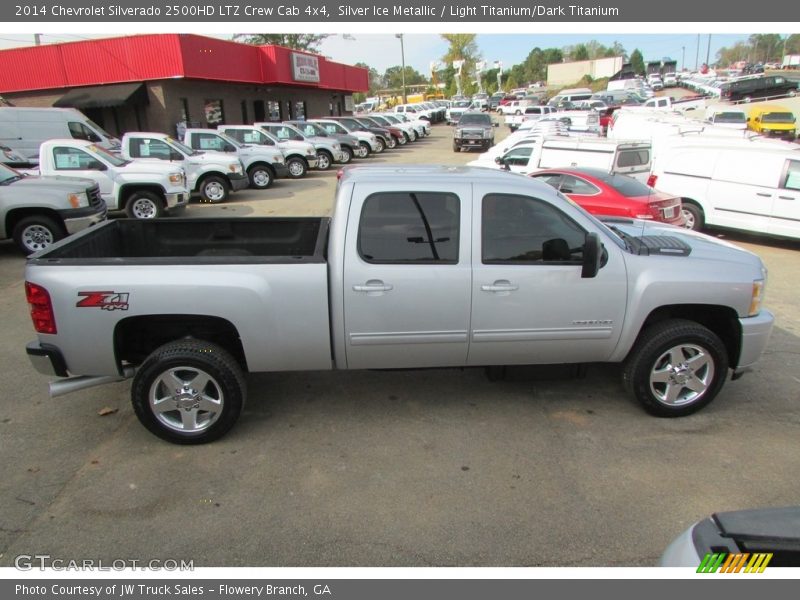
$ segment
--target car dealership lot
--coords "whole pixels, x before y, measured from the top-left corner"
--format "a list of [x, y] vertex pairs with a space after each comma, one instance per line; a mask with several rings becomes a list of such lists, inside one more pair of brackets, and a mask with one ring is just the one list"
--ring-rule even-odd
[[[795, 449], [800, 427], [800, 321], [796, 285], [800, 279], [799, 244], [728, 233], [725, 237], [760, 254], [770, 269], [766, 306], [776, 313], [776, 328], [767, 351], [752, 373], [726, 387], [712, 404], [694, 416], [673, 420], [650, 418], [622, 391], [617, 367], [591, 366], [585, 378], [573, 379], [573, 368], [512, 368], [506, 381], [489, 382], [482, 370], [447, 370], [257, 374], [249, 378], [249, 400], [240, 423], [228, 436], [208, 446], [177, 447], [156, 439], [139, 425], [129, 404], [129, 382], [94, 388], [53, 400], [47, 399], [46, 378], [32, 371], [23, 347], [34, 336], [22, 290], [24, 260], [11, 243], [0, 244], [0, 315], [3, 323], [0, 422], [0, 450], [4, 459], [0, 487], [0, 566], [13, 565], [15, 555], [39, 553], [66, 559], [185, 559], [199, 566], [563, 566], [652, 565], [666, 545], [693, 521], [719, 510], [795, 504], [799, 456]], [[334, 169], [294, 181], [280, 180], [270, 190], [238, 192], [222, 205], [190, 205], [186, 216], [324, 215], [330, 210], [337, 176]], [[476, 153], [452, 153], [450, 127], [438, 125], [429, 138], [364, 161], [368, 164], [440, 163], [458, 165], [474, 160]]]

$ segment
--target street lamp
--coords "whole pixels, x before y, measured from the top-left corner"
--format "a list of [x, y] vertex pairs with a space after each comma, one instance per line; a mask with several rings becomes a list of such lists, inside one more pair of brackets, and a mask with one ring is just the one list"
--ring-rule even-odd
[[395, 38], [399, 38], [401, 45], [401, 63], [402, 69], [401, 73], [402, 83], [402, 92], [403, 104], [407, 103], [405, 76], [404, 48], [403, 34], [395, 34]]

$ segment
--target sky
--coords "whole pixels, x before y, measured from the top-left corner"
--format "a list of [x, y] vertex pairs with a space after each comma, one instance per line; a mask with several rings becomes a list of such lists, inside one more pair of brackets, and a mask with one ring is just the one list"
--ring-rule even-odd
[[[616, 34], [612, 35], [578, 34], [495, 34], [481, 33], [476, 37], [481, 56], [491, 64], [499, 59], [505, 68], [523, 61], [532, 48], [562, 47], [587, 42], [593, 39], [608, 47], [616, 41], [620, 42], [629, 55], [636, 47], [643, 53], [645, 60], [658, 60], [668, 57], [678, 61], [680, 69], [685, 47], [685, 67], [691, 70], [705, 62], [709, 47], [709, 34], [700, 34], [700, 42], [698, 50], [698, 34]], [[365, 62], [382, 73], [388, 68], [402, 63], [400, 41], [392, 34], [355, 34], [333, 35], [321, 44], [320, 53], [336, 61], [348, 64]], [[404, 34], [403, 45], [406, 64], [424, 74], [428, 74], [431, 61], [439, 60], [447, 50], [447, 43], [437, 34]], [[747, 39], [749, 34], [716, 33], [711, 35], [709, 56], [712, 63], [719, 49]], [[0, 49], [33, 44], [33, 36], [0, 33]], [[74, 41], [105, 36], [95, 34], [42, 34], [42, 43]]]

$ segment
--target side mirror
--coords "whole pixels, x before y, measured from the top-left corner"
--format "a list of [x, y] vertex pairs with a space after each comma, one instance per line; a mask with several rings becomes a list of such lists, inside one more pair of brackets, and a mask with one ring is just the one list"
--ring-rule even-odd
[[226, 152], [235, 152], [236, 148], [231, 144], [227, 143], [223, 145], [223, 151]]
[[499, 123], [498, 122], [494, 122], [493, 125], [496, 129], [497, 128], [499, 127]]
[[180, 152], [173, 150], [170, 153], [170, 160], [173, 161], [181, 161], [185, 158], [184, 157]]
[[105, 171], [109, 169], [103, 162], [96, 160], [92, 160], [88, 165], [88, 170]]
[[583, 251], [583, 257], [581, 278], [594, 278], [600, 270], [603, 256], [603, 247], [598, 234], [590, 231], [586, 236]]
[[504, 157], [500, 156], [496, 156], [498, 157], [495, 157], [494, 162], [499, 165], [504, 165]]

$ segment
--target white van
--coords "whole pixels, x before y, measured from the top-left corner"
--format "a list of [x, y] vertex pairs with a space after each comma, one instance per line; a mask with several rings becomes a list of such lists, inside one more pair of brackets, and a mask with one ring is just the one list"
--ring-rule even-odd
[[[503, 168], [521, 174], [529, 174], [539, 170], [551, 168], [576, 167], [599, 168], [611, 173], [617, 173], [631, 176], [642, 182], [647, 180], [651, 166], [650, 161], [651, 155], [649, 142], [619, 141], [593, 137], [585, 138], [572, 138], [561, 136], [544, 138], [539, 144], [534, 140], [528, 143], [519, 143], [502, 156], [496, 158], [496, 168]], [[484, 164], [479, 166], [495, 166]]]
[[47, 140], [72, 138], [90, 141], [107, 150], [117, 152], [121, 149], [120, 141], [106, 132], [77, 109], [61, 108], [0, 107], [0, 144], [7, 146], [21, 154], [33, 165], [38, 164], [39, 150], [41, 144]]
[[591, 89], [587, 88], [572, 88], [562, 90], [548, 101], [548, 105], [557, 107], [569, 103], [573, 104], [579, 101], [591, 99], [593, 93]]
[[666, 192], [682, 197], [687, 226], [699, 231], [704, 226], [714, 226], [800, 239], [800, 149], [774, 149], [762, 147], [735, 147], [720, 144], [715, 146], [675, 146], [668, 149], [656, 164], [648, 184]]

